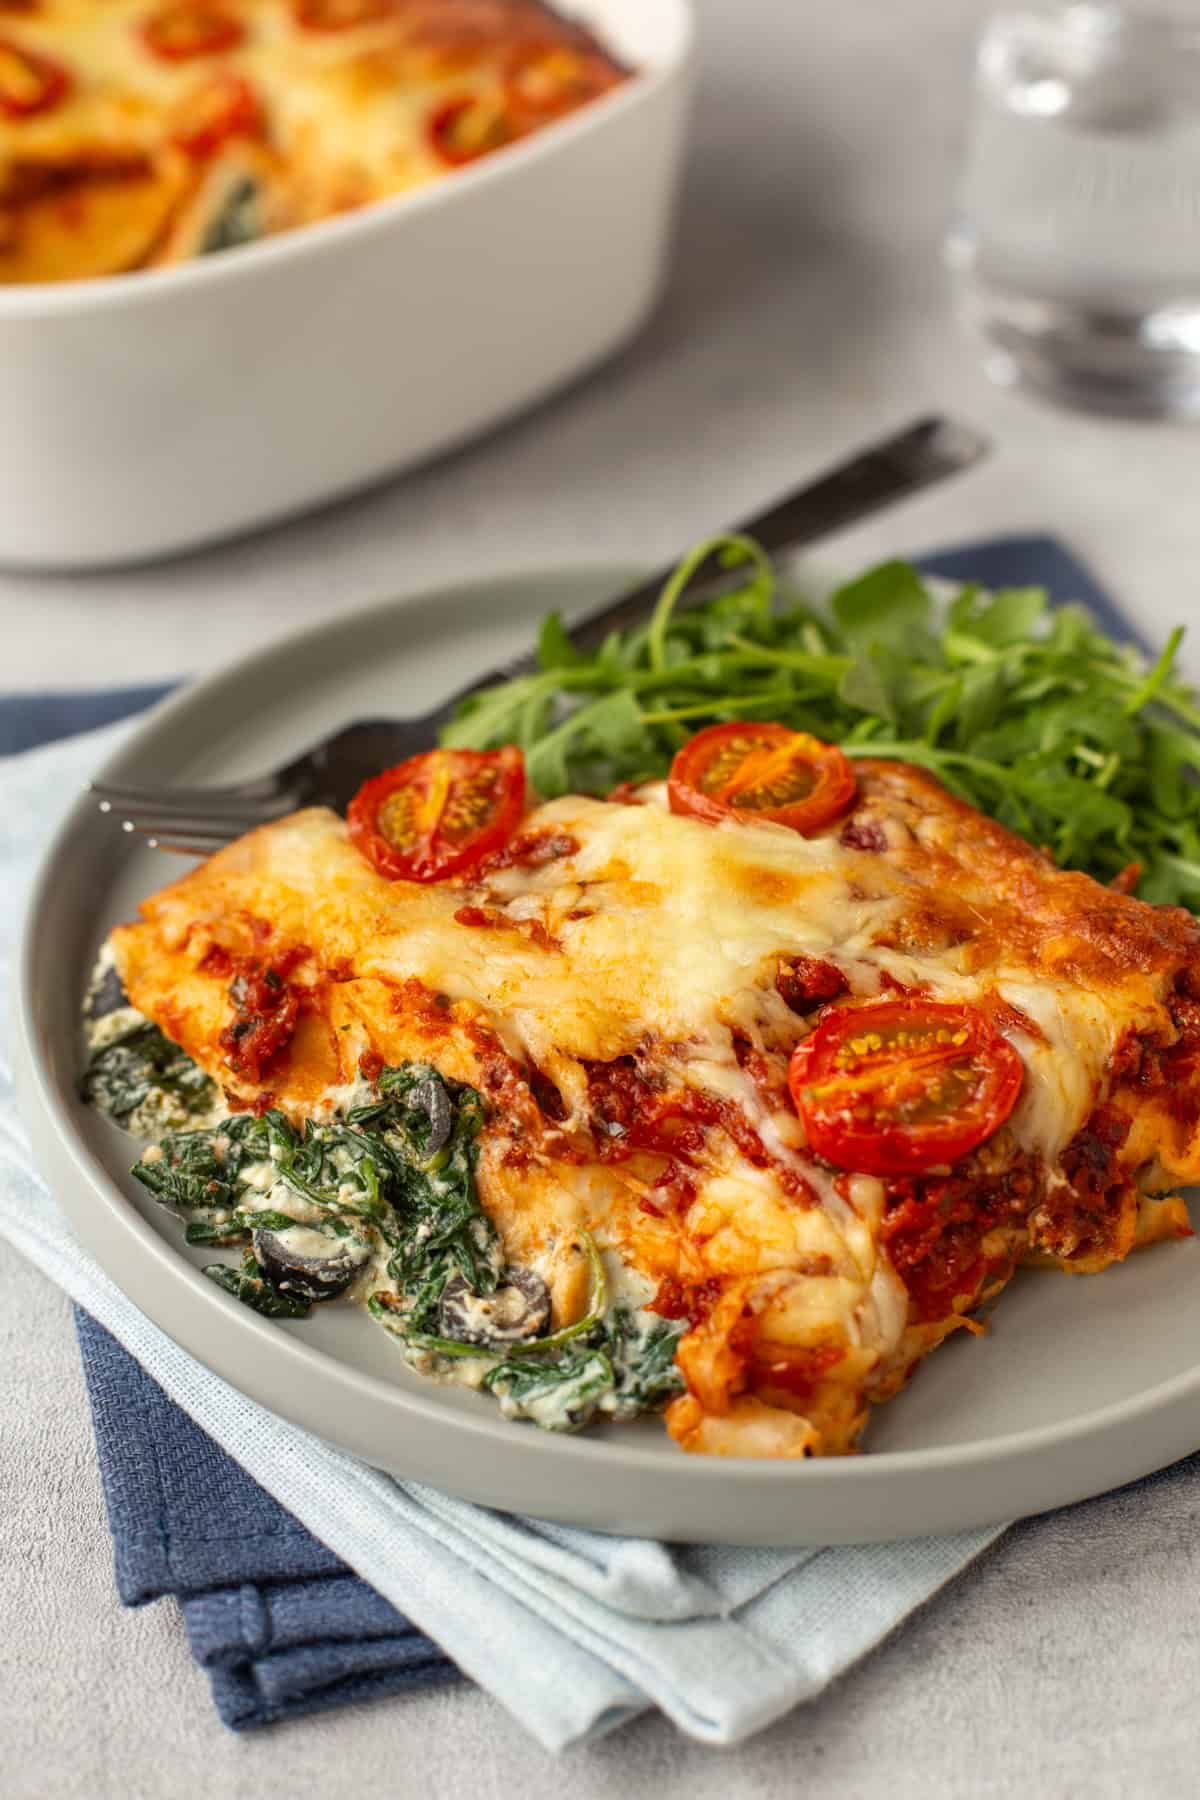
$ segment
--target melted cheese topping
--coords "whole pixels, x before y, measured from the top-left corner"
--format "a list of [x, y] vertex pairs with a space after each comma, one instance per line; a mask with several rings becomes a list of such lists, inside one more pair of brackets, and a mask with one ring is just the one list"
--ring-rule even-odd
[[[1008, 1028], [1028, 1075], [1012, 1126], [1023, 1143], [1052, 1159], [1084, 1123], [1114, 1045], [1127, 1027], [1148, 1031], [1162, 1011], [1152, 982], [1137, 969], [1097, 990], [1030, 965], [1027, 958], [998, 943], [981, 967], [974, 944], [905, 951], [886, 941], [923, 891], [909, 869], [825, 837], [810, 839], [771, 824], [711, 826], [669, 813], [660, 793], [648, 805], [624, 806], [578, 797], [551, 802], [529, 817], [527, 830], [571, 835], [581, 849], [540, 869], [501, 871], [484, 891], [384, 882], [363, 862], [334, 814], [305, 812], [248, 841], [269, 860], [266, 879], [289, 897], [289, 934], [315, 947], [327, 963], [349, 954], [356, 974], [396, 984], [414, 976], [428, 987], [488, 1010], [512, 1052], [544, 1067], [557, 1056], [606, 1062], [633, 1052], [648, 1033], [681, 1050], [699, 1085], [747, 1098], [732, 1050], [732, 1033], [801, 1035], [797, 1021], [772, 984], [779, 957], [800, 952], [836, 961], [857, 995], [878, 994], [884, 976], [943, 1000], [974, 1002], [994, 991], [1038, 1032]], [[191, 894], [185, 885], [154, 905], [167, 931], [192, 928]], [[500, 923], [466, 928], [454, 918], [466, 899], [481, 899]], [[274, 919], [280, 900], [270, 893], [262, 915]], [[263, 896], [249, 892], [251, 911]]]
[[[689, 1060], [712, 1059], [704, 1086], [729, 1080], [731, 1030], [760, 1035], [796, 1027], [771, 980], [778, 958], [798, 951], [835, 962], [860, 996], [878, 993], [883, 975], [943, 1000], [976, 1002], [990, 990], [1031, 1019], [1043, 1036], [1012, 1030], [1028, 1076], [1013, 1127], [1022, 1142], [1053, 1159], [1083, 1122], [1117, 1038], [1127, 1026], [1148, 1027], [1159, 1009], [1154, 994], [1139, 976], [1101, 993], [1034, 971], [1003, 948], [981, 968], [962, 945], [906, 952], [882, 942], [910, 908], [916, 886], [909, 871], [827, 837], [806, 839], [781, 826], [732, 823], [714, 827], [668, 813], [660, 793], [649, 806], [620, 807], [572, 798], [545, 807], [538, 822], [582, 839], [580, 855], [530, 878], [515, 878], [509, 912], [526, 913], [521, 894], [538, 897], [537, 915], [561, 941], [562, 954], [544, 955], [485, 936], [477, 951], [456, 933], [453, 950], [432, 933], [419, 952], [445, 991], [492, 1004], [496, 962], [511, 972], [499, 995], [534, 1055], [548, 1040], [575, 1055], [609, 1059], [628, 1050], [648, 1028], [666, 1041], [690, 1040]], [[568, 918], [578, 886], [586, 916]]]
[[[246, 181], [249, 156], [257, 203], [257, 235], [300, 225], [440, 179], [452, 168], [433, 142], [430, 125], [446, 102], [471, 98], [482, 122], [504, 115], [496, 144], [550, 122], [623, 79], [623, 71], [582, 28], [561, 20], [532, 0], [399, 0], [379, 17], [339, 30], [310, 30], [298, 24], [291, 0], [222, 0], [223, 10], [243, 26], [243, 40], [228, 50], [170, 61], [148, 49], [143, 28], [169, 0], [32, 0], [10, 16], [0, 6], [0, 38], [35, 56], [50, 57], [70, 74], [70, 90], [57, 104], [25, 115], [0, 114], [0, 282], [53, 280], [109, 273], [203, 253], [236, 177]], [[216, 156], [216, 175], [178, 146], [193, 125], [205, 91], [233, 78], [247, 85], [262, 117], [258, 133], [233, 137]], [[537, 103], [514, 111], [514, 78]]]
[[[725, 1361], [737, 1320], [752, 1320], [767, 1410], [785, 1408], [780, 1454], [850, 1447], [863, 1419], [863, 1394], [891, 1392], [911, 1362], [963, 1320], [953, 1308], [941, 1322], [919, 1324], [882, 1240], [886, 1184], [870, 1176], [844, 1176], [810, 1156], [782, 1084], [753, 1077], [747, 1048], [779, 1070], [816, 1018], [792, 1011], [775, 987], [781, 960], [801, 953], [835, 964], [859, 1000], [902, 986], [986, 1009], [1023, 1058], [1026, 1082], [1014, 1113], [986, 1150], [999, 1171], [1021, 1159], [1063, 1181], [1057, 1163], [1103, 1099], [1116, 1050], [1130, 1032], [1166, 1042], [1174, 1031], [1163, 999], [1183, 963], [1200, 959], [1195, 923], [1067, 875], [911, 770], [863, 767], [855, 833], [808, 838], [768, 823], [709, 824], [670, 813], [660, 787], [630, 806], [571, 796], [535, 809], [522, 829], [559, 850], [549, 861], [500, 869], [472, 885], [387, 882], [363, 860], [336, 815], [316, 808], [252, 833], [143, 906], [144, 921], [114, 933], [115, 954], [131, 1000], [230, 1089], [249, 1099], [257, 1091], [232, 1077], [218, 1038], [229, 1021], [228, 974], [213, 973], [212, 949], [253, 958], [303, 945], [306, 955], [292, 979], [309, 988], [303, 1029], [266, 1078], [279, 1103], [303, 1117], [354, 1078], [358, 1056], [432, 1061], [448, 1076], [480, 1087], [490, 1108], [478, 1180], [511, 1259], [542, 1270], [560, 1319], [580, 1316], [587, 1288], [574, 1237], [581, 1225], [649, 1282], [716, 1283], [722, 1299], [679, 1350], [692, 1398], [671, 1417], [674, 1435], [698, 1448], [729, 1448], [735, 1415], [758, 1443], [765, 1413], [738, 1402]], [[697, 1095], [719, 1112], [690, 1161], [689, 1189], [674, 1209], [657, 1204], [665, 1156], [579, 1154], [604, 1129], [591, 1085], [596, 1069], [636, 1067], [664, 1089]], [[832, 1349], [839, 1361], [800, 1402], [772, 1393], [771, 1361]], [[999, 1275], [1019, 1252], [1017, 1227], [989, 1237]], [[558, 1091], [551, 1123], [527, 1083], [535, 1074]], [[719, 1121], [732, 1115], [748, 1127], [761, 1155]], [[794, 1414], [805, 1410], [813, 1431], [797, 1439]]]

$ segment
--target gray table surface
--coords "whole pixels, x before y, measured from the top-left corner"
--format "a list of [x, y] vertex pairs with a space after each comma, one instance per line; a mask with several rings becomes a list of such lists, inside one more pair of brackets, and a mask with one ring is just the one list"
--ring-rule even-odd
[[[204, 670], [266, 635], [378, 596], [499, 568], [643, 553], [654, 561], [884, 427], [937, 404], [993, 431], [999, 450], [986, 469], [847, 536], [833, 548], [850, 562], [997, 530], [1054, 529], [1090, 557], [1152, 637], [1195, 612], [1200, 520], [1194, 497], [1200, 438], [1185, 429], [1120, 425], [1061, 415], [990, 387], [952, 321], [937, 248], [960, 151], [969, 48], [983, 0], [847, 0], [822, 8], [792, 0], [700, 0], [703, 73], [674, 274], [660, 312], [637, 344], [603, 371], [501, 434], [424, 472], [302, 522], [170, 565], [85, 578], [0, 577], [3, 686], [88, 685]], [[171, 1603], [127, 1614], [117, 1606], [85, 1397], [66, 1300], [0, 1244], [0, 1791], [15, 1796], [296, 1796], [344, 1791], [346, 1771], [388, 1796], [576, 1795], [787, 1795], [812, 1788], [831, 1796], [1194, 1794], [1197, 1786], [1192, 1675], [1199, 1646], [1195, 1485], [1178, 1476], [1022, 1527], [824, 1698], [733, 1753], [706, 1752], [652, 1719], [557, 1763], [537, 1750], [490, 1699], [465, 1686], [236, 1738], [218, 1725]]]

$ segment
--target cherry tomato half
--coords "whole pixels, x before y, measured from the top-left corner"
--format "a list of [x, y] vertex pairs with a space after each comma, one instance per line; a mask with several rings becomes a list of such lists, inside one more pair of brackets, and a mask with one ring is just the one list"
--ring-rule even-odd
[[244, 27], [238, 18], [214, 0], [171, 0], [142, 23], [141, 35], [146, 47], [156, 56], [165, 61], [181, 61], [225, 52], [238, 46], [244, 38]]
[[850, 805], [857, 791], [852, 766], [839, 748], [776, 723], [737, 722], [709, 727], [693, 737], [673, 759], [668, 784], [670, 810], [714, 822], [741, 814], [775, 822], [807, 835], [820, 831]]
[[906, 1175], [957, 1161], [994, 1133], [1013, 1111], [1023, 1083], [1023, 1064], [1019, 1054], [976, 1008], [912, 998], [845, 1006], [827, 1011], [812, 1034], [794, 1050], [789, 1070], [789, 1088], [812, 1150], [839, 1168], [875, 1175]]
[[63, 65], [44, 55], [23, 48], [11, 39], [0, 37], [0, 112], [10, 118], [25, 118], [48, 111], [64, 98], [72, 86], [70, 74]]
[[392, 0], [294, 0], [293, 15], [296, 23], [304, 29], [316, 32], [335, 32], [353, 28], [382, 18], [392, 10]]
[[246, 80], [231, 73], [222, 73], [213, 77], [186, 97], [174, 116], [172, 134], [173, 142], [188, 155], [200, 161], [213, 157], [230, 138], [260, 136], [263, 129], [263, 115], [255, 90]]
[[427, 131], [431, 147], [441, 160], [452, 166], [461, 166], [508, 144], [519, 134], [506, 104], [498, 97], [464, 95], [446, 101], [435, 109], [428, 122]]
[[511, 836], [523, 814], [525, 795], [524, 759], [520, 749], [508, 747], [488, 752], [439, 749], [419, 754], [367, 781], [351, 802], [346, 817], [352, 842], [383, 876], [430, 883], [469, 871]]

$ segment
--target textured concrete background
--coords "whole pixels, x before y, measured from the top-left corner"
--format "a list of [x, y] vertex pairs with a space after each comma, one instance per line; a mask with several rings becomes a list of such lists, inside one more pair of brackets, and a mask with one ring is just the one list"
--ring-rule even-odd
[[[1200, 438], [1184, 430], [1066, 418], [990, 388], [951, 320], [937, 246], [958, 162], [969, 48], [982, 0], [847, 0], [822, 8], [786, 0], [700, 0], [704, 69], [674, 277], [656, 321], [621, 360], [504, 433], [421, 474], [287, 528], [169, 566], [91, 578], [0, 577], [5, 685], [89, 684], [203, 670], [269, 633], [387, 593], [514, 565], [643, 554], [657, 560], [887, 425], [942, 404], [993, 431], [999, 452], [983, 471], [849, 536], [834, 549], [850, 561], [994, 530], [1055, 529], [1092, 560], [1152, 635], [1195, 612], [1200, 520], [1193, 498]], [[305, 1796], [367, 1783], [386, 1796], [621, 1796], [876, 1796], [1193, 1794], [1196, 1790], [1193, 1691], [1198, 1648], [1196, 1486], [1184, 1473], [1019, 1529], [832, 1693], [736, 1753], [703, 1751], [652, 1720], [556, 1764], [485, 1698], [467, 1687], [234, 1738], [217, 1723], [171, 1604], [126, 1614], [117, 1607], [83, 1386], [66, 1301], [0, 1245], [0, 1791], [14, 1797]]]

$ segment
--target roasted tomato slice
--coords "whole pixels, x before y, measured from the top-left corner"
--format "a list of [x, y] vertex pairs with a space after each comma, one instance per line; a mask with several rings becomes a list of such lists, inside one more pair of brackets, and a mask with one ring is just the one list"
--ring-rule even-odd
[[263, 129], [263, 114], [255, 90], [246, 80], [230, 72], [215, 76], [186, 97], [173, 118], [172, 140], [188, 155], [200, 161], [212, 157], [232, 138], [261, 136]]
[[453, 166], [461, 166], [500, 148], [513, 141], [519, 132], [505, 100], [497, 95], [464, 95], [448, 100], [435, 109], [429, 120], [427, 129], [430, 146], [443, 162]]
[[852, 1005], [829, 1010], [792, 1055], [788, 1084], [812, 1150], [839, 1168], [876, 1175], [908, 1175], [957, 1161], [993, 1134], [1012, 1112], [1021, 1090], [1024, 1068], [1019, 1054], [976, 1008], [912, 998]]
[[305, 29], [318, 32], [335, 32], [352, 28], [381, 19], [393, 10], [393, 0], [294, 0], [293, 13], [296, 23]]
[[244, 38], [244, 27], [236, 16], [213, 0], [172, 0], [142, 22], [141, 31], [143, 42], [154, 55], [165, 61], [180, 61], [221, 53], [237, 47]]
[[507, 747], [489, 752], [438, 749], [417, 755], [366, 782], [351, 802], [347, 816], [350, 835], [357, 848], [386, 877], [427, 883], [467, 872], [507, 841], [521, 821], [525, 797], [524, 759], [519, 748]]
[[71, 89], [71, 77], [64, 66], [47, 56], [25, 49], [9, 38], [0, 37], [0, 112], [10, 118], [25, 118], [48, 111], [62, 100]]
[[671, 810], [715, 822], [742, 813], [781, 824], [807, 835], [820, 831], [850, 805], [857, 791], [851, 764], [839, 748], [779, 724], [746, 722], [712, 726], [700, 732], [676, 755], [670, 771], [668, 787]]

